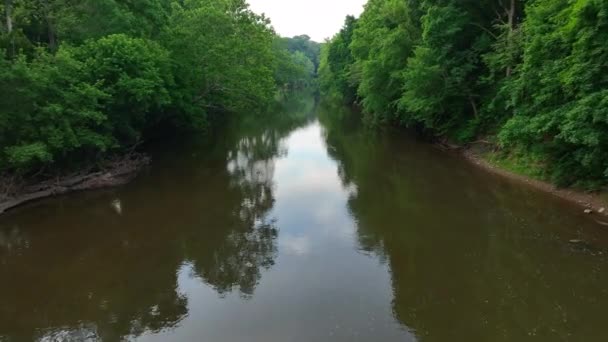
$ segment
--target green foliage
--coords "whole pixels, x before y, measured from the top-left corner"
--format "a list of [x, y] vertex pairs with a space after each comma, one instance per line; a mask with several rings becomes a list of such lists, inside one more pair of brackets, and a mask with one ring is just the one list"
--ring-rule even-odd
[[272, 103], [278, 86], [313, 85], [320, 46], [304, 36], [284, 40], [276, 36], [268, 19], [251, 11], [244, 0], [151, 0], [129, 1], [107, 0], [11, 0], [0, 3], [0, 10], [5, 18], [0, 25], [0, 50], [6, 57], [0, 59], [0, 162], [0, 172], [17, 172], [31, 175], [42, 169], [66, 169], [94, 163], [108, 154], [120, 153], [144, 140], [149, 133], [169, 133], [184, 129], [206, 129], [211, 114], [246, 113], [253, 115], [260, 113]]
[[335, 91], [343, 95], [345, 102], [353, 102], [356, 98], [356, 86], [351, 79], [353, 76], [351, 69], [354, 59], [350, 50], [350, 46], [356, 25], [356, 20], [353, 16], [348, 16], [342, 29], [334, 38], [331, 43], [326, 45], [324, 48], [321, 68], [325, 74], [321, 80], [324, 91], [329, 92]]
[[320, 61], [320, 54], [321, 46], [319, 43], [312, 41], [310, 37], [306, 35], [302, 35], [289, 38], [282, 38], [286, 45], [288, 51], [292, 53], [301, 52], [311, 61], [314, 66], [314, 72], [316, 73], [318, 69]]
[[275, 89], [274, 71], [276, 66], [273, 45], [274, 36], [267, 19], [248, 10], [246, 2], [239, 0], [229, 1], [186, 1], [184, 6], [174, 5], [174, 12], [169, 21], [169, 28], [163, 37], [163, 43], [173, 55], [175, 81], [177, 85], [174, 95], [176, 102], [176, 110], [195, 115], [202, 115], [207, 109], [220, 109], [230, 111], [255, 110], [260, 111], [267, 107], [273, 96]]
[[315, 66], [313, 62], [303, 52], [298, 51], [291, 53], [290, 59], [292, 60], [297, 72], [300, 82], [311, 82], [315, 77]]
[[520, 146], [541, 151], [549, 164], [552, 179], [559, 185], [580, 185], [593, 188], [605, 183], [608, 178], [608, 68], [606, 62], [608, 58], [608, 5], [605, 1], [585, 0], [572, 1], [558, 0], [539, 0], [528, 7], [524, 30], [526, 38], [524, 45], [524, 58], [513, 84], [512, 98], [515, 115], [509, 120], [500, 133], [501, 143], [505, 146]]
[[57, 43], [64, 41], [79, 43], [91, 38], [99, 38], [103, 36], [118, 33], [124, 33], [132, 36], [149, 38], [160, 33], [166, 23], [172, 0], [147, 0], [131, 1], [109, 0], [13, 0], [15, 24], [34, 42], [44, 44], [52, 44], [51, 39], [55, 39]]
[[492, 165], [501, 169], [542, 181], [548, 180], [548, 176], [546, 173], [546, 166], [544, 160], [544, 156], [536, 151], [527, 151], [519, 148], [506, 151], [493, 151], [481, 154], [483, 158]]
[[86, 75], [86, 83], [95, 85], [108, 95], [107, 100], [103, 101], [103, 111], [108, 117], [107, 125], [113, 137], [122, 144], [132, 144], [138, 142], [141, 138], [141, 134], [145, 128], [158, 122], [158, 116], [170, 102], [169, 90], [173, 85], [168, 52], [155, 43], [144, 39], [132, 38], [123, 34], [109, 36], [96, 40], [89, 40], [83, 45], [77, 48], [72, 48], [75, 57], [82, 62]]
[[382, 0], [370, 0], [365, 11], [359, 20], [350, 46], [355, 60], [353, 68], [359, 76], [358, 81], [358, 94], [361, 99], [361, 103], [367, 115], [371, 117], [371, 122], [393, 122], [397, 120], [398, 114], [396, 104], [401, 96], [403, 85], [403, 73], [407, 64], [407, 58], [412, 55], [414, 48], [420, 39], [420, 30], [418, 1]]
[[0, 82], [4, 96], [2, 105], [0, 133], [4, 153], [0, 158], [5, 165], [20, 169], [36, 168], [50, 162], [66, 162], [72, 159], [94, 158], [98, 153], [139, 142], [143, 129], [151, 123], [150, 113], [159, 112], [169, 101], [167, 86], [171, 84], [167, 52], [154, 43], [124, 35], [113, 35], [96, 40], [90, 40], [80, 47], [63, 47], [54, 56], [39, 48], [35, 57], [29, 63], [23, 55], [13, 62], [4, 61]]
[[8, 168], [24, 171], [39, 168], [53, 161], [68, 162], [73, 155], [94, 157], [96, 152], [105, 151], [115, 146], [116, 142], [106, 129], [107, 116], [102, 112], [102, 102], [110, 97], [96, 84], [90, 84], [85, 81], [87, 72], [83, 63], [75, 59], [71, 50], [65, 49], [53, 56], [42, 50], [38, 50], [34, 59], [29, 62], [22, 56], [13, 62], [3, 61], [3, 66], [0, 70], [0, 90], [3, 95], [0, 100], [2, 110], [0, 114], [0, 164], [4, 170]]
[[475, 85], [471, 79], [470, 74], [475, 71], [475, 54], [469, 49], [464, 48], [463, 40], [468, 39], [464, 31], [469, 20], [467, 13], [459, 9], [453, 3], [443, 6], [431, 5], [426, 8], [426, 12], [422, 19], [422, 38], [420, 44], [414, 49], [414, 54], [408, 61], [408, 65], [403, 74], [404, 82], [403, 86], [404, 92], [399, 102], [399, 106], [405, 114], [401, 116], [407, 122], [421, 122], [425, 128], [433, 130], [440, 134], [444, 134], [454, 125], [467, 119], [467, 101], [474, 102], [472, 89]]
[[[319, 44], [311, 41], [307, 36], [298, 36], [293, 38], [283, 38], [275, 41], [276, 57], [278, 65], [276, 68], [275, 79], [277, 83], [283, 91], [290, 91], [307, 88], [314, 87], [317, 73], [316, 68], [315, 61], [318, 61], [320, 52], [318, 48]], [[307, 44], [294, 44], [293, 42], [305, 42]], [[311, 58], [310, 53], [316, 53]]]
[[[418, 1], [370, 0], [359, 20], [350, 40], [348, 25], [328, 43], [322, 52], [320, 72], [321, 85], [327, 93], [336, 92], [362, 105], [368, 121], [410, 126], [464, 143], [488, 136], [496, 136], [506, 156], [517, 150], [517, 160], [529, 160], [531, 155], [542, 172], [557, 184], [565, 186], [575, 185], [593, 189], [608, 184], [608, 46], [608, 2], [600, 0], [517, 0], [468, 2], [452, 0], [424, 0]], [[352, 96], [350, 87], [356, 88], [356, 96]]]

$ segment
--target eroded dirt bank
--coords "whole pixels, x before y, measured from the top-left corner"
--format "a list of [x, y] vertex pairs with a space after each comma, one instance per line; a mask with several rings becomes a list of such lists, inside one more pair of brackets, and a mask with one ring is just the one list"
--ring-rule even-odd
[[11, 177], [5, 177], [0, 180], [1, 187], [0, 190], [0, 215], [12, 209], [30, 202], [48, 197], [55, 196], [77, 191], [97, 189], [124, 185], [133, 179], [144, 167], [150, 163], [150, 158], [144, 154], [133, 153], [124, 157], [107, 162], [103, 167], [95, 171], [85, 171], [41, 181], [30, 182]]

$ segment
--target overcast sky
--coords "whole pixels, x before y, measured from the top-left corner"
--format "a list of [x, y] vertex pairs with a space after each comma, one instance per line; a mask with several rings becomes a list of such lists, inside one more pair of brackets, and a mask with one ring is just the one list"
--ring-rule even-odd
[[272, 21], [274, 27], [279, 35], [289, 37], [302, 34], [308, 34], [315, 41], [321, 42], [326, 38], [330, 38], [339, 31], [343, 24], [346, 15], [352, 15], [359, 16], [367, 0], [247, 0], [251, 6], [252, 10], [258, 13], [265, 13]]

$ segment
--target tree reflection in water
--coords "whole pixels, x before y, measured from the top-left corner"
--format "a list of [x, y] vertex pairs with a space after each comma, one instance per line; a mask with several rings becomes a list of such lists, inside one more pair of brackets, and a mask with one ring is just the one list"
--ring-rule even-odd
[[186, 244], [194, 269], [203, 280], [222, 295], [238, 290], [243, 297], [251, 297], [261, 277], [261, 270], [270, 268], [274, 263], [277, 251], [276, 241], [278, 236], [278, 228], [270, 214], [275, 202], [273, 191], [275, 164], [277, 159], [285, 156], [288, 152], [283, 142], [289, 133], [310, 121], [314, 102], [310, 97], [289, 102], [286, 108], [274, 115], [253, 120], [240, 121], [228, 134], [227, 147], [222, 150], [222, 158], [218, 165], [219, 173], [226, 173], [226, 182], [217, 188], [214, 182], [217, 193], [223, 192], [222, 198], [218, 203], [217, 198], [208, 197], [214, 202], [203, 204], [202, 210], [206, 212], [225, 213], [212, 219], [213, 225], [225, 228], [201, 232], [203, 236], [187, 239]]
[[272, 267], [277, 252], [276, 241], [278, 230], [269, 214], [274, 205], [273, 184], [275, 161], [279, 154], [280, 136], [276, 132], [264, 131], [260, 135], [244, 136], [227, 155], [227, 163], [226, 170], [231, 178], [226, 188], [239, 194], [237, 202], [232, 203], [234, 207], [222, 209], [229, 214], [224, 225], [229, 228], [221, 232], [221, 236], [216, 236], [213, 243], [204, 242], [208, 248], [198, 248], [193, 257], [194, 270], [222, 295], [237, 288], [244, 297], [251, 296], [261, 276], [260, 269]]
[[[309, 121], [314, 102], [306, 97], [304, 102], [295, 102], [283, 110], [246, 122], [239, 120], [209, 142], [178, 142], [157, 148], [152, 169], [124, 188], [81, 194], [45, 201], [33, 207], [21, 209], [0, 221], [0, 286], [0, 340], [14, 341], [97, 340], [117, 341], [176, 327], [188, 313], [188, 298], [180, 291], [177, 276], [183, 265], [190, 264], [196, 276], [223, 296], [235, 290], [245, 297], [252, 296], [264, 269], [271, 267], [276, 256], [278, 229], [270, 214], [274, 204], [273, 183], [275, 160], [288, 153], [281, 142], [291, 131]], [[110, 205], [116, 198], [122, 203], [122, 215], [117, 215]]]
[[368, 254], [388, 264], [392, 279], [394, 317], [422, 341], [447, 341], [451, 340], [484, 341], [564, 340], [601, 341], [608, 340], [608, 330], [599, 331], [604, 303], [608, 302], [608, 295], [603, 286], [608, 280], [608, 274], [600, 272], [604, 258], [572, 250], [569, 243], [575, 226], [586, 232], [598, 232], [591, 221], [587, 226], [574, 215], [562, 214], [561, 203], [523, 187], [513, 185], [469, 167], [460, 160], [440, 153], [429, 146], [408, 138], [401, 132], [376, 136], [364, 130], [350, 127], [357, 118], [340, 108], [328, 107], [320, 111], [328, 153], [336, 160], [344, 187], [357, 188], [348, 201], [349, 210], [357, 224], [359, 247]]

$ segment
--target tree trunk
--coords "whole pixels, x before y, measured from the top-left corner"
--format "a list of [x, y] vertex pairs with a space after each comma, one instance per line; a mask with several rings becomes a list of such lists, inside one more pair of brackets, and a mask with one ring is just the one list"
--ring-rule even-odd
[[4, 0], [5, 6], [6, 24], [7, 28], [7, 32], [8, 34], [12, 33], [13, 28], [12, 15], [12, 0]]
[[510, 0], [510, 6], [507, 12], [508, 18], [508, 23], [510, 30], [510, 32], [513, 32], [514, 29], [516, 9], [516, 0]]
[[14, 54], [16, 53], [15, 44], [13, 33], [13, 28], [12, 9], [12, 0], [4, 0], [5, 8], [6, 21], [7, 31], [10, 41], [10, 48], [8, 53], [9, 58], [11, 58], [16, 55]]
[[[516, 4], [516, 0], [510, 0], [510, 4], [509, 9], [506, 10], [508, 21], [508, 46], [509, 52], [510, 52], [512, 45], [513, 33], [515, 29], [514, 25], [515, 25]], [[507, 68], [506, 73], [506, 77], [510, 77], [512, 73], [512, 67], [510, 64]]]
[[54, 52], [55, 51], [57, 46], [56, 35], [54, 30], [54, 26], [52, 25], [51, 21], [47, 21], [48, 25], [48, 33], [49, 45], [49, 49]]
[[476, 103], [473, 97], [471, 95], [469, 98], [469, 101], [471, 105], [475, 119], [476, 118], [478, 117], [478, 111]]
[[55, 51], [57, 46], [57, 41], [56, 34], [51, 11], [48, 1], [49, 0], [44, 0], [43, 3], [44, 12], [45, 20], [47, 24], [48, 38], [49, 44], [49, 48], [51, 51]]

